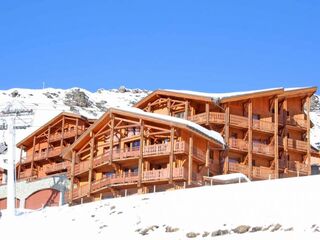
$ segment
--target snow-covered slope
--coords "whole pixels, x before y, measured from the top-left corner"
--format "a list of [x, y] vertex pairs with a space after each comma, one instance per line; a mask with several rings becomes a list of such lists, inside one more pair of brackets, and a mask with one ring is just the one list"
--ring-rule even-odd
[[[35, 240], [44, 238], [49, 240], [58, 238], [87, 239], [185, 239], [191, 238], [200, 239], [227, 239], [275, 239], [319, 239], [320, 235], [319, 209], [320, 194], [318, 190], [320, 182], [320, 176], [305, 177], [275, 180], [270, 180], [237, 184], [209, 186], [190, 189], [131, 196], [123, 198], [112, 199], [71, 207], [66, 206], [48, 208], [33, 212], [23, 214], [10, 221], [6, 219], [5, 210], [0, 223], [1, 235], [13, 239], [31, 238]], [[238, 232], [247, 232], [242, 234]]]
[[[89, 118], [98, 118], [110, 107], [124, 107], [130, 106], [147, 95], [150, 91], [137, 89], [127, 89], [123, 86], [118, 89], [112, 89], [110, 90], [100, 89], [96, 92], [91, 92], [81, 88], [63, 89], [45, 88], [47, 89], [18, 89], [0, 90], [0, 160], [8, 158], [8, 154], [5, 150], [4, 141], [10, 148], [12, 135], [8, 127], [12, 121], [12, 116], [17, 113], [21, 114], [14, 120], [17, 127], [16, 132], [16, 142], [18, 142], [48, 121], [63, 111], [78, 113]], [[16, 160], [18, 159], [19, 151], [16, 151]]]
[[316, 95], [314, 95], [312, 99], [311, 111], [310, 118], [314, 125], [312, 129], [311, 130], [311, 142], [312, 146], [320, 150], [320, 96]]

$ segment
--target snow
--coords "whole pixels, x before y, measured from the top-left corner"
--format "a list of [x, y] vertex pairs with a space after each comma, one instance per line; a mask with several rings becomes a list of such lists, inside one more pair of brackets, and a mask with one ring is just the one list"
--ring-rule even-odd
[[196, 131], [201, 133], [206, 136], [217, 141], [223, 145], [225, 144], [224, 140], [220, 133], [217, 132], [212, 130], [209, 130], [191, 121], [184, 119], [171, 116], [164, 115], [155, 113], [152, 113], [146, 112], [140, 109], [132, 107], [124, 107], [120, 108], [113, 108], [119, 111], [123, 111], [135, 114], [152, 118], [162, 120], [179, 124], [182, 124]]
[[209, 93], [193, 91], [185, 90], [180, 90], [164, 89], [164, 91], [174, 92], [179, 93], [187, 94], [197, 96], [207, 97], [211, 98], [215, 101], [221, 100], [225, 98], [240, 96], [250, 94], [262, 92], [273, 91], [279, 90], [283, 90], [283, 88], [270, 88], [268, 89], [264, 89], [248, 91], [235, 92], [219, 93]]
[[[40, 89], [31, 89], [13, 88], [15, 89], [4, 90], [0, 90], [0, 111], [11, 109], [12, 110], [20, 109], [27, 110], [33, 110], [34, 114], [22, 116], [20, 116], [15, 120], [19, 126], [31, 126], [24, 129], [16, 129], [16, 142], [20, 141], [59, 114], [64, 111], [77, 113], [92, 119], [98, 118], [103, 115], [105, 111], [99, 107], [100, 105], [105, 108], [116, 107], [123, 107], [132, 105], [139, 100], [147, 95], [149, 92], [145, 90], [134, 89], [136, 90], [127, 89], [126, 92], [120, 92], [116, 89], [104, 90], [106, 89], [100, 89], [96, 92], [91, 92], [81, 88], [61, 89], [50, 88]], [[67, 94], [78, 89], [85, 93], [92, 105], [88, 107], [81, 107], [75, 106], [72, 108], [65, 103]], [[0, 143], [5, 142], [10, 142], [11, 136], [9, 130], [0, 130]], [[11, 122], [11, 117], [0, 114], [0, 125]], [[3, 161], [8, 158], [7, 153], [3, 154], [0, 153], [0, 166], [4, 167]], [[16, 155], [16, 162], [19, 160], [20, 150], [17, 148]], [[13, 97], [11, 94], [17, 92], [17, 96]]]
[[311, 137], [311, 144], [314, 148], [319, 149], [320, 149], [320, 112], [311, 112], [310, 114], [310, 118], [314, 125], [311, 129], [310, 133]]
[[[35, 240], [44, 238], [49, 240], [58, 238], [87, 239], [168, 239], [187, 239], [186, 234], [192, 232], [201, 234], [194, 239], [211, 239], [211, 237], [202, 238], [202, 233], [225, 229], [229, 231], [240, 225], [259, 226], [264, 228], [273, 225], [269, 230], [261, 231], [254, 233], [237, 234], [232, 232], [228, 235], [214, 238], [231, 240], [242, 239], [271, 239], [275, 240], [290, 239], [319, 239], [320, 235], [316, 230], [319, 226], [320, 207], [319, 209], [320, 194], [318, 190], [320, 182], [320, 176], [305, 177], [263, 181], [235, 184], [207, 186], [196, 188], [139, 195], [135, 195], [123, 198], [109, 199], [71, 207], [66, 206], [46, 208], [39, 211], [24, 211], [13, 220], [7, 219], [5, 210], [0, 221], [1, 236], [13, 239], [23, 239], [28, 235]], [[143, 237], [140, 232], [152, 226], [156, 226]], [[280, 230], [274, 232], [270, 230], [277, 224], [281, 225]], [[169, 228], [177, 230], [174, 232], [166, 232]], [[12, 231], [18, 227], [18, 231]]]

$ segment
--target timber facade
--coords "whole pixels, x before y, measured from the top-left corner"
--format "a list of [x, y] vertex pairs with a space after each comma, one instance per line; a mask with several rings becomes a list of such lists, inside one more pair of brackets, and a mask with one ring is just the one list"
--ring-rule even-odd
[[234, 94], [212, 94], [182, 91], [157, 90], [139, 102], [135, 106], [149, 112], [164, 114], [184, 118], [199, 124], [209, 129], [218, 131], [224, 138], [227, 145], [227, 149], [221, 163], [225, 174], [237, 172], [243, 173], [251, 179], [265, 179], [305, 175], [309, 175], [311, 171], [310, 120], [310, 97], [316, 92], [317, 88], [284, 89], [282, 88]]
[[71, 184], [69, 200], [73, 203], [77, 203], [112, 197], [125, 196], [137, 193], [142, 193], [202, 185], [202, 176], [210, 174], [214, 175], [220, 173], [219, 161], [223, 148], [223, 143], [214, 138], [203, 128], [197, 125], [196, 127], [187, 125], [189, 121], [181, 122], [172, 117], [164, 118], [156, 114], [146, 114], [142, 111], [111, 109], [93, 125], [70, 147], [64, 157], [72, 162], [70, 173]]

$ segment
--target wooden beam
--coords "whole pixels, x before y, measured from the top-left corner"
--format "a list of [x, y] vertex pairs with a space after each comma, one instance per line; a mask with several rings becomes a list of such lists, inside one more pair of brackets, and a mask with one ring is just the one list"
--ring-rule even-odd
[[92, 176], [93, 170], [93, 166], [94, 150], [95, 139], [95, 135], [92, 131], [91, 133], [90, 148], [90, 152], [89, 167], [88, 184], [89, 187], [88, 192], [88, 197], [90, 196], [91, 192]]
[[[230, 108], [229, 104], [226, 105], [225, 114], [225, 127], [224, 134], [225, 132], [224, 139], [226, 144], [229, 145], [230, 125]], [[224, 174], [226, 174], [228, 173], [229, 165], [229, 156], [228, 151], [229, 153], [229, 147], [227, 147], [225, 156], [224, 167]]]
[[79, 124], [79, 120], [77, 117], [76, 122], [76, 129], [75, 142], [77, 140], [78, 136], [78, 130]]
[[310, 120], [311, 122], [310, 115], [310, 109], [311, 105], [310, 96], [308, 95], [306, 100], [307, 116], [307, 161], [308, 171], [308, 175], [311, 175], [311, 154], [310, 133]]
[[189, 141], [189, 146], [188, 163], [188, 185], [191, 185], [192, 183], [192, 174], [193, 158], [193, 136], [190, 136]]
[[171, 116], [171, 100], [169, 97], [167, 100], [167, 112], [168, 110], [167, 115]]
[[185, 101], [185, 108], [184, 119], [188, 119], [189, 107], [189, 102], [187, 101]]
[[18, 173], [17, 174], [19, 180], [20, 177], [21, 167], [22, 161], [22, 157], [23, 147], [21, 147], [20, 150], [20, 157], [18, 169]]
[[175, 130], [174, 127], [171, 127], [170, 138], [170, 150], [169, 163], [170, 167], [169, 178], [169, 183], [172, 184], [173, 182], [173, 169], [174, 153], [174, 134]]
[[284, 134], [283, 140], [284, 150], [284, 159], [283, 159], [287, 166], [285, 167], [288, 167], [288, 135], [287, 122], [288, 102], [286, 97], [283, 103], [283, 116]]
[[62, 123], [61, 136], [61, 140], [60, 144], [61, 150], [63, 146], [64, 134], [65, 120], [65, 116], [63, 116]]
[[252, 162], [252, 157], [253, 139], [253, 133], [252, 128], [253, 118], [252, 105], [252, 101], [250, 98], [248, 105], [248, 167], [249, 171], [248, 174], [248, 178], [251, 179], [252, 177], [252, 167], [253, 169]]
[[210, 153], [209, 142], [207, 142], [206, 147], [206, 154], [205, 158], [206, 156], [205, 161], [205, 167], [209, 167], [209, 161]]
[[33, 176], [34, 163], [35, 153], [35, 148], [36, 136], [34, 136], [33, 139], [33, 151], [32, 155], [31, 168], [31, 176]]
[[279, 105], [278, 97], [277, 95], [274, 99], [274, 153], [275, 171], [275, 178], [279, 178], [279, 140], [278, 135], [279, 117], [278, 113]]
[[71, 205], [73, 201], [73, 197], [74, 183], [74, 178], [75, 166], [76, 152], [74, 151], [72, 151], [72, 159], [70, 173], [70, 185], [69, 200], [69, 204]]
[[50, 142], [51, 127], [49, 125], [48, 129], [48, 133], [47, 146], [46, 155], [46, 159], [48, 159], [49, 150]]
[[111, 114], [111, 126], [110, 139], [109, 154], [110, 160], [109, 158], [110, 164], [111, 164], [113, 160], [113, 152], [114, 136], [114, 122], [115, 124], [114, 116], [115, 115]]
[[210, 108], [209, 103], [207, 103], [205, 104], [206, 114], [206, 125], [209, 125], [210, 121], [209, 123], [210, 118], [209, 120], [210, 116]]
[[143, 156], [144, 140], [144, 122], [141, 118], [140, 121], [140, 152], [138, 166], [138, 187], [141, 187], [142, 182], [142, 178], [143, 170], [142, 172]]

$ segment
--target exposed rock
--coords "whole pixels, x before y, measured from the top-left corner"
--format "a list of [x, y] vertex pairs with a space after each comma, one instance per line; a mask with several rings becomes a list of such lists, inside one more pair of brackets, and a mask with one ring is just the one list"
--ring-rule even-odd
[[250, 232], [255, 232], [262, 231], [263, 228], [260, 226], [255, 226], [254, 228], [253, 226]]
[[149, 235], [147, 234], [151, 231], [155, 231], [154, 230], [159, 228], [159, 226], [157, 225], [153, 225], [151, 226], [139, 231], [140, 234], [144, 236], [145, 235]]
[[14, 97], [19, 97], [20, 95], [18, 91], [16, 90], [15, 90], [10, 94], [12, 96], [10, 97], [16, 98]]
[[270, 225], [264, 228], [263, 227], [263, 231], [267, 231], [274, 225]]
[[105, 106], [107, 103], [107, 101], [103, 101], [105, 100], [98, 102], [96, 103], [96, 107], [99, 108], [100, 111], [104, 111], [104, 112], [108, 110], [109, 109]]
[[246, 225], [241, 225], [239, 226], [234, 229], [233, 228], [233, 232], [240, 234], [242, 234], [248, 232], [250, 230], [250, 226]]
[[229, 231], [227, 230], [220, 230], [219, 228], [219, 230], [212, 232], [211, 236], [214, 237], [216, 236], [220, 236], [224, 235], [229, 234]]
[[202, 235], [202, 237], [206, 237], [210, 235], [210, 232], [205, 231]]
[[93, 106], [93, 102], [89, 100], [89, 97], [82, 91], [79, 90], [81, 89], [75, 89], [70, 92], [66, 93], [65, 99], [64, 100], [64, 104], [68, 106], [75, 106], [87, 108]]
[[170, 226], [167, 226], [165, 230], [165, 232], [175, 232], [179, 231], [179, 228], [174, 228]]
[[186, 237], [189, 238], [195, 238], [199, 235], [201, 234], [199, 233], [190, 232], [186, 234]]
[[126, 90], [125, 86], [120, 86], [118, 90], [120, 93], [123, 93], [127, 92], [127, 88]]
[[284, 230], [285, 231], [293, 231], [294, 229], [295, 228], [291, 227]]
[[278, 231], [282, 226], [283, 225], [277, 224], [275, 225], [274, 226], [271, 231], [272, 232]]
[[310, 110], [313, 111], [320, 111], [320, 97], [317, 95], [313, 95], [311, 98], [311, 103]]

